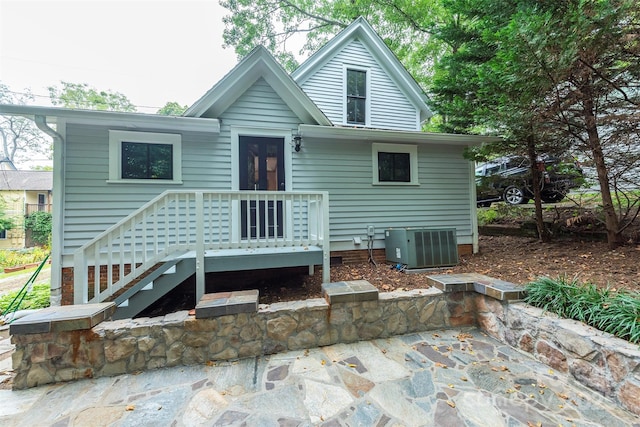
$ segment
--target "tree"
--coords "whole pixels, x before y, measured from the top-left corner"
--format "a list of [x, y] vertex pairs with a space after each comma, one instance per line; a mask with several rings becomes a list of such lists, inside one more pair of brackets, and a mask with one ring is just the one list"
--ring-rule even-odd
[[3, 197], [0, 197], [0, 231], [7, 231], [12, 229], [15, 227], [15, 223], [13, 219], [11, 218], [7, 218], [6, 215], [5, 211], [6, 207], [6, 202]]
[[[638, 8], [632, 0], [616, 0], [605, 2], [594, 0], [568, 0], [564, 2], [463, 0], [449, 1], [465, 17], [461, 22], [474, 31], [461, 42], [447, 31], [440, 32], [453, 40], [452, 48], [439, 65], [456, 64], [464, 73], [443, 71], [442, 83], [434, 79], [439, 109], [449, 115], [448, 123], [455, 123], [459, 131], [468, 132], [475, 126], [489, 124], [520, 144], [532, 160], [537, 150], [550, 148], [549, 142], [564, 149], [569, 143], [592, 158], [598, 172], [609, 245], [613, 247], [620, 243], [621, 230], [611, 195], [607, 154], [626, 152], [626, 160], [638, 159], [638, 150], [623, 150], [640, 136], [638, 113], [640, 64]], [[606, 145], [603, 134], [617, 136], [614, 145]], [[500, 8], [497, 13], [491, 6]]]
[[408, 69], [420, 83], [427, 83], [433, 63], [442, 53], [442, 45], [438, 42], [434, 43], [429, 34], [434, 22], [451, 19], [439, 0], [400, 0], [392, 2], [385, 0], [321, 0], [314, 2], [303, 0], [222, 0], [220, 4], [231, 12], [223, 18], [225, 29], [223, 34], [225, 45], [233, 47], [239, 56], [244, 56], [258, 45], [266, 46], [287, 70], [291, 71], [297, 67], [296, 55], [314, 52], [330, 38], [360, 16], [365, 17]]
[[[46, 139], [44, 135], [36, 126], [33, 121], [24, 117], [16, 116], [8, 116], [0, 115], [0, 136], [2, 139], [2, 157], [10, 159], [13, 163], [31, 158], [36, 154], [51, 156], [52, 149], [51, 142]], [[34, 98], [30, 91], [27, 89], [20, 93], [12, 92], [7, 85], [0, 83], [0, 103], [7, 104], [25, 105], [33, 102]]]
[[177, 102], [167, 102], [162, 108], [158, 110], [156, 114], [172, 116], [180, 116], [188, 109], [188, 105], [182, 106]]
[[[616, 211], [611, 190], [616, 178], [610, 167], [621, 154], [627, 165], [629, 160], [638, 168], [640, 133], [640, 12], [636, 0], [612, 0], [605, 2], [593, 0], [571, 0], [550, 7], [546, 22], [556, 30], [547, 32], [537, 47], [542, 53], [556, 52], [560, 49], [571, 54], [570, 61], [550, 61], [548, 67], [555, 84], [552, 109], [557, 124], [575, 141], [577, 146], [592, 159], [596, 168], [601, 195], [609, 246], [614, 248], [621, 243], [623, 227]], [[606, 157], [615, 153], [616, 159]], [[640, 199], [636, 196], [636, 204]]]
[[48, 87], [50, 98], [53, 105], [74, 109], [84, 109], [114, 111], [127, 112], [135, 112], [136, 108], [126, 96], [118, 92], [106, 91], [99, 91], [85, 83], [78, 84], [61, 81], [61, 87], [55, 86]]

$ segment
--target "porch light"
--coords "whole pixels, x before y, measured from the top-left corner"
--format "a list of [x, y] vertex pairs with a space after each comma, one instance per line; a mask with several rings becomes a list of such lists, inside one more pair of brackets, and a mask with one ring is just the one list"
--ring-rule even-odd
[[302, 137], [299, 135], [294, 135], [293, 139], [294, 143], [294, 148], [296, 152], [299, 152], [301, 148], [301, 143]]

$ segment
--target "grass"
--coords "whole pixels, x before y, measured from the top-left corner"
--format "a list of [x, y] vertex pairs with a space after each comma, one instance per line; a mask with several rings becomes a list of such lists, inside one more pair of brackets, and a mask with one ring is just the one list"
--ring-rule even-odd
[[525, 299], [527, 303], [566, 318], [574, 319], [580, 321], [633, 343], [640, 343], [640, 293], [625, 291], [613, 291], [607, 288], [601, 290], [592, 284], [581, 284], [576, 279], [568, 280], [565, 276], [554, 279], [544, 277], [526, 285], [527, 295]]

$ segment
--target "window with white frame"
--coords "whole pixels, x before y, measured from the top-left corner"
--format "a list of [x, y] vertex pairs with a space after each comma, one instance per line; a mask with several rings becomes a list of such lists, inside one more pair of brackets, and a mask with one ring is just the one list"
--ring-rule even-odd
[[374, 174], [373, 179], [373, 184], [388, 185], [418, 185], [418, 165], [417, 146], [404, 144], [390, 144], [374, 143], [372, 151], [373, 167]]
[[110, 153], [109, 174], [109, 181], [114, 182], [181, 183], [181, 135], [178, 134], [109, 130], [109, 149]]
[[347, 67], [345, 71], [345, 121], [349, 124], [353, 124], [366, 125], [368, 120], [368, 106], [369, 102], [368, 95], [368, 87], [367, 70], [363, 69]]
[[7, 230], [3, 230], [5, 229], [1, 230], [0, 231], [0, 240], [3, 240], [7, 238]]

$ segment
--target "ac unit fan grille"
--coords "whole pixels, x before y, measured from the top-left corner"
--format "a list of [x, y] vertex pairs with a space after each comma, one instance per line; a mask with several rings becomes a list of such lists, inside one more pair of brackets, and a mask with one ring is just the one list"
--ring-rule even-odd
[[458, 263], [458, 258], [456, 237], [453, 230], [443, 230], [433, 231], [429, 230], [427, 231], [415, 231], [414, 236], [416, 262], [416, 266], [431, 267], [454, 265]]

